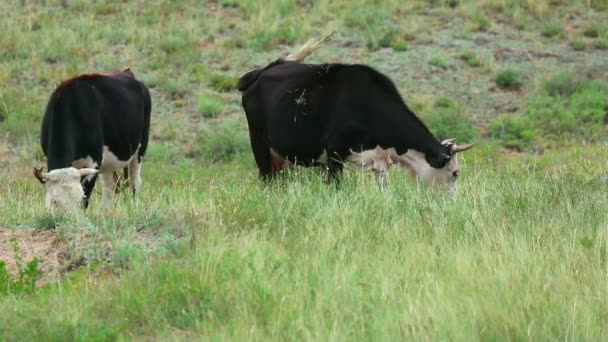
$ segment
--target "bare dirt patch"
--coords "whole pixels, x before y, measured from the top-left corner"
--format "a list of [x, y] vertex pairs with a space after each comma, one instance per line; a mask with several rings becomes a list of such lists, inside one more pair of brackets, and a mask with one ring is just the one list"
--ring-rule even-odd
[[8, 272], [13, 275], [17, 275], [19, 270], [19, 263], [21, 267], [35, 258], [39, 259], [38, 269], [40, 277], [36, 285], [40, 286], [48, 282], [57, 273], [61, 260], [65, 258], [68, 248], [67, 243], [57, 240], [55, 231], [16, 230], [0, 227], [0, 260], [5, 262]]

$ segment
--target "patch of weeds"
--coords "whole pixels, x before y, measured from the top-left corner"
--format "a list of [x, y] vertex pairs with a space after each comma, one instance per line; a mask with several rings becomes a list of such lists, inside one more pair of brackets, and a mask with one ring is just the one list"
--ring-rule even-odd
[[430, 59], [429, 64], [440, 68], [446, 70], [450, 67], [450, 63], [448, 59], [444, 56], [439, 54], [436, 54]]
[[400, 31], [397, 23], [392, 19], [390, 14], [386, 9], [379, 6], [354, 6], [347, 11], [344, 19], [345, 25], [354, 28], [364, 28], [365, 40], [366, 47], [370, 50], [376, 50], [381, 48], [390, 47], [396, 42]]
[[549, 78], [542, 83], [543, 90], [545, 91], [547, 95], [554, 97], [566, 97], [570, 96], [576, 92], [581, 90], [585, 82], [578, 78], [574, 73], [570, 72], [563, 72], [554, 75]]
[[546, 94], [529, 98], [526, 105], [526, 110], [522, 116], [502, 115], [491, 122], [491, 136], [501, 141], [503, 145], [520, 149], [528, 148], [534, 145], [554, 142], [558, 143], [566, 140], [577, 139], [587, 141], [595, 141], [608, 138], [604, 123], [607, 117], [608, 99], [605, 95], [608, 91], [608, 83], [584, 79], [577, 79], [571, 74], [564, 73], [552, 77], [543, 84]]
[[236, 156], [250, 150], [249, 140], [246, 133], [246, 129], [240, 117], [231, 116], [223, 120], [219, 124], [205, 128], [199, 136], [198, 147], [197, 151], [192, 153], [193, 156], [200, 156], [207, 162], [219, 162], [232, 160]]
[[238, 82], [238, 78], [218, 73], [214, 73], [209, 77], [209, 82], [212, 88], [220, 92], [226, 92], [230, 91], [235, 90]]
[[511, 90], [520, 88], [522, 84], [521, 78], [521, 74], [514, 70], [510, 69], [506, 69], [498, 72], [496, 76], [495, 81], [498, 86], [503, 89], [509, 89]]
[[456, 107], [455, 103], [450, 99], [446, 97], [441, 97], [435, 101], [435, 107], [440, 108], [445, 108]]
[[582, 51], [586, 49], [586, 45], [584, 41], [582, 40], [576, 39], [571, 41], [571, 46], [573, 50], [578, 51]]
[[423, 113], [422, 118], [425, 123], [438, 139], [442, 140], [452, 138], [459, 142], [468, 142], [474, 140], [478, 135], [471, 117], [461, 112], [457, 106], [449, 99], [445, 98], [441, 98], [435, 103], [435, 107]]
[[69, 223], [69, 219], [66, 215], [62, 214], [57, 214], [45, 213], [36, 217], [32, 224], [35, 229], [42, 230], [53, 230], [60, 226], [64, 226]]
[[546, 24], [542, 26], [541, 31], [541, 33], [544, 37], [551, 38], [555, 37], [560, 36], [563, 34], [564, 30], [563, 26], [557, 23], [552, 22]]
[[479, 58], [476, 54], [471, 51], [465, 51], [460, 54], [459, 58], [464, 61], [471, 67], [478, 67], [482, 64]]
[[599, 25], [595, 24], [594, 24], [586, 27], [582, 32], [585, 37], [591, 38], [595, 38], [599, 37], [601, 29]]
[[515, 116], [512, 114], [503, 114], [491, 121], [490, 132], [491, 137], [500, 141], [503, 146], [510, 148], [514, 148], [518, 150], [523, 150], [528, 148], [532, 145], [536, 138], [538, 133], [533, 126], [531, 126], [529, 121], [526, 117]]
[[197, 110], [203, 117], [210, 118], [217, 116], [222, 111], [224, 106], [222, 99], [217, 96], [210, 94], [200, 94], [197, 99]]
[[468, 18], [467, 23], [464, 28], [469, 31], [484, 31], [488, 30], [490, 26], [490, 22], [488, 16], [486, 12], [483, 8], [479, 6], [471, 5], [463, 8], [464, 14]]
[[603, 50], [607, 50], [608, 48], [608, 40], [597, 40], [594, 45], [596, 49]]
[[18, 274], [14, 277], [8, 272], [5, 261], [0, 261], [0, 295], [27, 295], [35, 292], [36, 288], [36, 283], [39, 277], [38, 269], [39, 259], [35, 258], [24, 265], [18, 265]]
[[393, 49], [394, 50], [400, 52], [409, 50], [409, 45], [405, 42], [401, 40], [395, 40], [391, 45], [391, 46]]

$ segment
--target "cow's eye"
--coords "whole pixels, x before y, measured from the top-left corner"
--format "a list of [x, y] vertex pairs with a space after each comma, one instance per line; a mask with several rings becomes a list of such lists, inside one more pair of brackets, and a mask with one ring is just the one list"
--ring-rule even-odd
[[453, 171], [452, 175], [453, 175], [454, 178], [458, 178], [459, 172], [460, 171]]

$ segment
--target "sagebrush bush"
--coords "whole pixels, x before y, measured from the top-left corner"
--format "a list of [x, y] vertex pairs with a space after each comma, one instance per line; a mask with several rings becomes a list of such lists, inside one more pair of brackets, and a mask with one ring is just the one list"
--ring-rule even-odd
[[495, 81], [498, 86], [503, 89], [518, 89], [522, 84], [521, 78], [521, 74], [514, 70], [510, 69], [506, 69], [498, 72], [496, 76]]

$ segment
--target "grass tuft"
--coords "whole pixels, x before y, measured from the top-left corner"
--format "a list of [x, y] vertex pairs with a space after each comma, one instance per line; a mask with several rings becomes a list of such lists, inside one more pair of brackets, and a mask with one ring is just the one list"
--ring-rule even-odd
[[507, 89], [511, 90], [520, 88], [522, 84], [521, 78], [521, 74], [514, 70], [510, 69], [506, 69], [498, 72], [496, 76], [495, 81], [498, 86], [503, 89]]
[[211, 118], [215, 117], [223, 111], [224, 105], [222, 99], [216, 95], [211, 94], [207, 93], [203, 93], [198, 96], [197, 101], [197, 110], [202, 116], [207, 118]]

